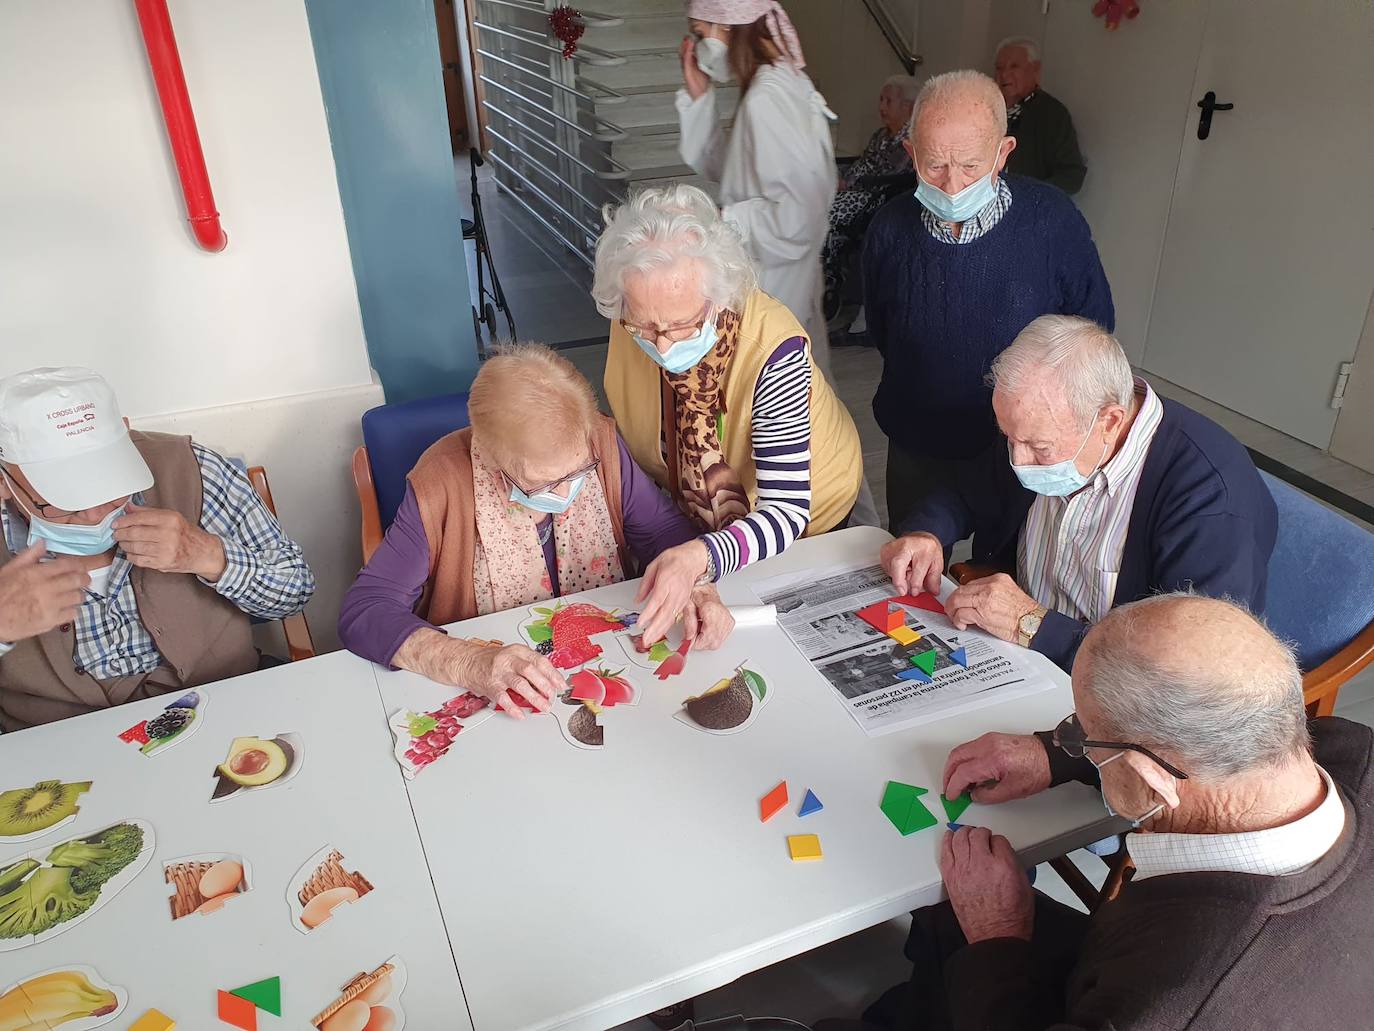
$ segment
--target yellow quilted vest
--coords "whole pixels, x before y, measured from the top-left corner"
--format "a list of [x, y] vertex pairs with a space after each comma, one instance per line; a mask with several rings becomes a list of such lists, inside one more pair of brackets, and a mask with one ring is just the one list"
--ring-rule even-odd
[[[757, 476], [752, 453], [752, 405], [756, 384], [768, 358], [785, 339], [806, 335], [798, 321], [784, 305], [761, 291], [755, 291], [745, 305], [735, 354], [724, 380], [725, 404], [722, 444], [727, 463], [739, 473], [753, 510], [758, 505]], [[805, 535], [814, 536], [838, 526], [853, 508], [863, 474], [861, 449], [855, 423], [811, 359], [811, 520]], [[662, 369], [647, 356], [618, 320], [612, 320], [604, 387], [617, 424], [633, 458], [661, 487], [668, 490], [668, 471], [662, 455]]]

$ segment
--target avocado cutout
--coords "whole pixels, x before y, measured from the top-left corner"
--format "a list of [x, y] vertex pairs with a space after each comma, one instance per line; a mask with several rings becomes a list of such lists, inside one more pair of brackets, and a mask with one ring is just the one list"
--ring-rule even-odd
[[299, 734], [289, 733], [267, 738], [246, 736], [232, 739], [225, 760], [215, 768], [216, 784], [211, 797], [212, 802], [243, 792], [268, 788], [288, 781], [298, 773], [303, 761], [303, 742]]

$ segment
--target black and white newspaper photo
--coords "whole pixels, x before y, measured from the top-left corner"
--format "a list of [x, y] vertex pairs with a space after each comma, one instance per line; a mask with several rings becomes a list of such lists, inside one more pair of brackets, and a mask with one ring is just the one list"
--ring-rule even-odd
[[[860, 727], [871, 736], [885, 734], [1000, 701], [1049, 689], [1053, 684], [1023, 650], [972, 628], [957, 632], [945, 616], [902, 600], [880, 565], [788, 573], [753, 585], [762, 603], [776, 605], [779, 624], [808, 659], [837, 692]], [[903, 609], [906, 625], [920, 637], [910, 645], [901, 643], [864, 621], [856, 611], [887, 599]], [[914, 667], [912, 657], [932, 651], [937, 652], [929, 684], [898, 677]], [[942, 586], [941, 601], [955, 588], [946, 580]], [[964, 663], [951, 657], [962, 647]]]

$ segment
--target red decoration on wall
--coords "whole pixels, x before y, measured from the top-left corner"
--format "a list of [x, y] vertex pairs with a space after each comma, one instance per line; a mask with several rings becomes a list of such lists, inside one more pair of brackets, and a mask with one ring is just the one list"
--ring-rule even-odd
[[562, 55], [565, 59], [570, 59], [576, 51], [578, 41], [585, 31], [585, 25], [581, 18], [580, 12], [570, 6], [564, 4], [555, 8], [548, 16], [551, 29], [556, 38], [563, 42]]
[[1130, 20], [1138, 16], [1140, 9], [1137, 0], [1097, 0], [1092, 9], [1093, 16], [1105, 18], [1105, 28], [1112, 30], [1118, 29], [1123, 19]]
[[220, 224], [167, 6], [165, 0], [135, 0], [135, 4], [178, 175], [182, 186], [189, 222], [199, 245], [207, 251], [216, 252], [223, 250], [227, 244], [227, 236]]

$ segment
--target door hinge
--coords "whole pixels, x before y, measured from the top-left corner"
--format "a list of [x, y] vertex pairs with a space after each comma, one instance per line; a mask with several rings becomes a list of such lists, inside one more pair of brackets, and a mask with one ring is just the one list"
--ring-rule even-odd
[[1339, 366], [1337, 380], [1330, 404], [1331, 409], [1338, 410], [1342, 408], [1346, 389], [1350, 375], [1353, 369], [1353, 362], [1342, 362]]

